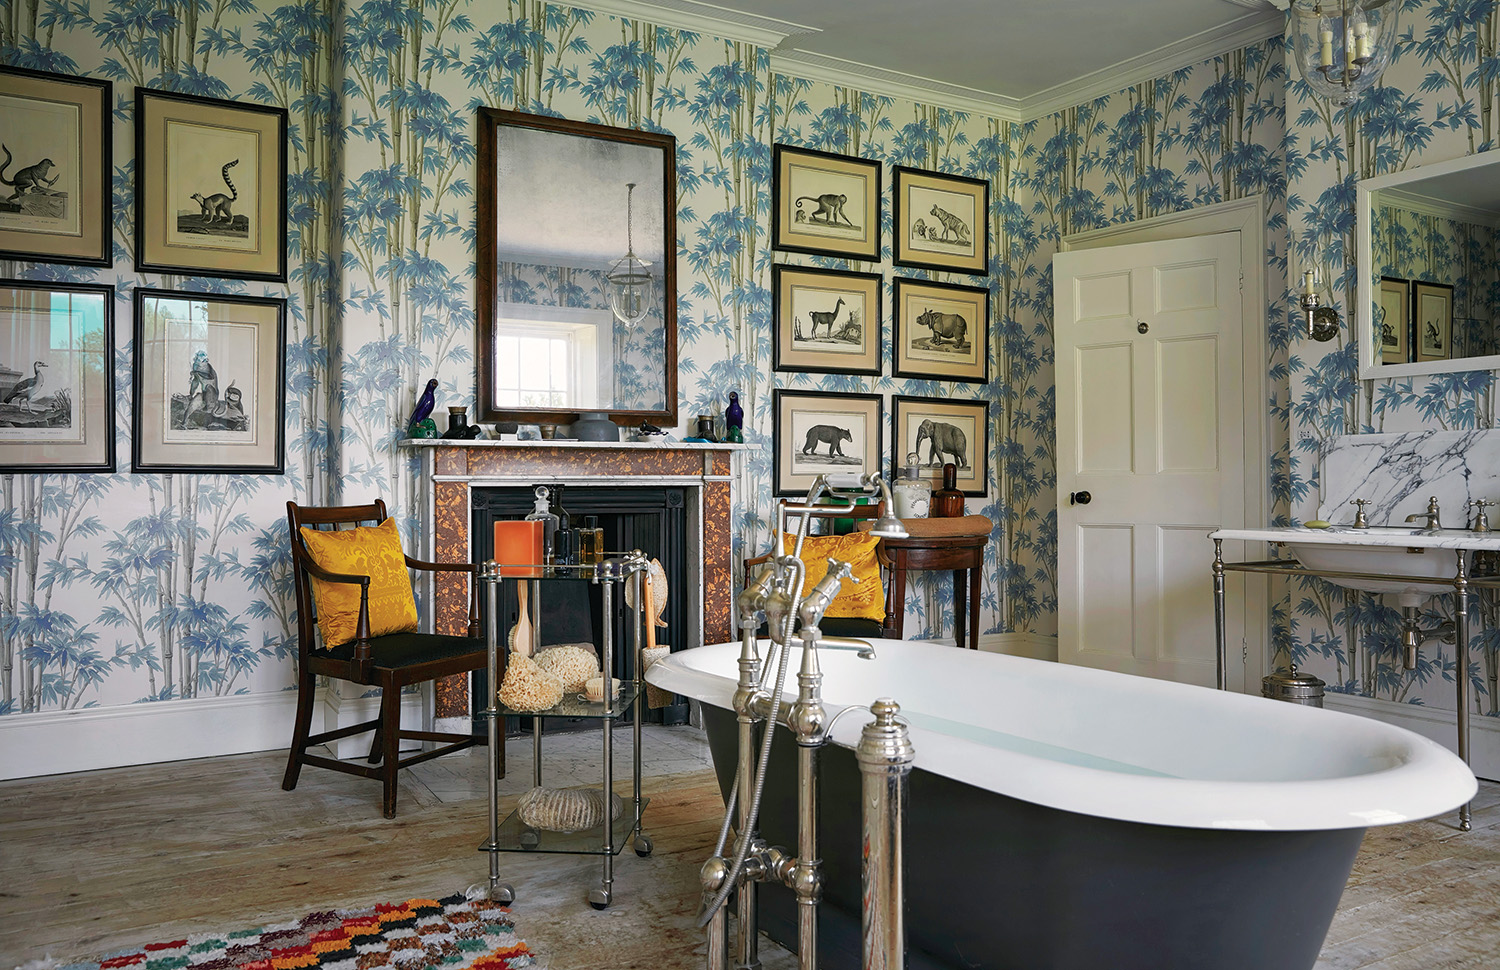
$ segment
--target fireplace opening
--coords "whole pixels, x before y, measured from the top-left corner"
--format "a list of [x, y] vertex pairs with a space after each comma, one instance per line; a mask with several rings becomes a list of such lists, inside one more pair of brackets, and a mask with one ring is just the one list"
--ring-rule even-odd
[[[688, 488], [665, 486], [593, 486], [566, 484], [562, 503], [576, 522], [586, 515], [598, 516], [608, 554], [639, 549], [662, 564], [670, 593], [662, 617], [668, 625], [657, 630], [658, 643], [676, 650], [690, 646], [688, 579]], [[585, 582], [546, 582], [541, 584], [538, 646], [583, 642], [602, 645], [604, 622], [610, 622], [615, 646], [613, 676], [626, 680], [635, 676], [631, 621], [634, 612], [625, 604], [622, 587], [614, 597], [612, 617], [603, 616], [601, 587]], [[533, 486], [473, 487], [471, 494], [471, 537], [476, 562], [493, 558], [493, 522], [525, 518], [534, 508]], [[679, 695], [669, 707], [655, 710], [642, 707], [645, 723], [683, 724], [688, 720], [689, 706]], [[518, 613], [514, 583], [502, 583], [500, 635], [508, 633]], [[484, 710], [486, 700], [483, 671], [475, 671], [470, 687], [471, 714]], [[584, 719], [547, 718], [548, 732], [597, 728], [597, 722]], [[509, 717], [505, 729], [507, 735], [531, 730], [533, 718]], [[481, 597], [481, 612], [488, 608]]]

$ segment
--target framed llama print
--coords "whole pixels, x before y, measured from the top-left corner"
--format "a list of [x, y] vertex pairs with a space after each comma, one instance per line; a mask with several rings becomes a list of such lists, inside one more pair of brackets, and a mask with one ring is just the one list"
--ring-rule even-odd
[[4, 133], [0, 153], [0, 258], [106, 267], [112, 263], [111, 137], [112, 85], [109, 81], [5, 67], [0, 68], [0, 133]]
[[139, 88], [136, 103], [136, 271], [286, 282], [286, 149], [288, 112], [284, 109]]
[[778, 250], [878, 262], [881, 256], [880, 238], [881, 162], [776, 144], [773, 150], [772, 209], [772, 246]]
[[114, 472], [115, 397], [113, 375], [113, 329], [114, 289], [109, 286], [0, 280], [0, 473], [51, 472], [81, 473]]
[[989, 242], [988, 226], [989, 181], [898, 166], [894, 172], [894, 260], [897, 265], [981, 275], [988, 272]]
[[882, 366], [882, 278], [880, 274], [852, 273], [779, 264], [773, 267], [773, 365], [776, 370], [879, 376]]
[[989, 292], [986, 288], [932, 283], [921, 280], [897, 278], [894, 283], [894, 376], [965, 382], [984, 383], [988, 381]]
[[937, 487], [941, 482], [943, 464], [951, 463], [957, 467], [956, 487], [969, 497], [985, 497], [988, 486], [988, 402], [981, 400], [960, 400], [896, 395], [892, 398], [893, 443], [897, 464], [905, 466], [907, 454], [916, 453], [925, 478]]
[[1388, 364], [1409, 362], [1410, 358], [1410, 280], [1391, 277], [1382, 277], [1375, 307], [1375, 316], [1382, 362]]
[[132, 467], [138, 472], [282, 474], [284, 466], [285, 350], [285, 300], [256, 297], [136, 288], [135, 297], [134, 395]]
[[779, 496], [804, 494], [820, 474], [864, 474], [881, 470], [883, 403], [879, 394], [854, 394], [776, 389], [773, 393], [773, 491]]
[[1416, 361], [1445, 360], [1452, 357], [1452, 343], [1454, 287], [1448, 284], [1418, 281], [1412, 283], [1412, 304], [1416, 354]]

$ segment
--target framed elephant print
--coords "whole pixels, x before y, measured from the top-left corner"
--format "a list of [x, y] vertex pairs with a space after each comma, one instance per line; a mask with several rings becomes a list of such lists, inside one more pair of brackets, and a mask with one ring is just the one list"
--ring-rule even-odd
[[894, 261], [896, 265], [982, 275], [988, 271], [989, 245], [989, 181], [904, 167], [894, 169]]
[[988, 379], [989, 313], [989, 291], [981, 287], [941, 284], [897, 277], [894, 282], [894, 376], [987, 384]]
[[863, 474], [880, 470], [883, 450], [883, 400], [879, 394], [854, 394], [776, 389], [773, 394], [773, 489], [776, 496], [802, 495], [820, 474]]
[[984, 400], [961, 400], [896, 395], [892, 398], [894, 458], [896, 466], [907, 464], [906, 456], [915, 453], [926, 478], [937, 486], [941, 481], [943, 464], [952, 463], [957, 468], [956, 487], [969, 497], [985, 497], [988, 489], [988, 414], [990, 403]]

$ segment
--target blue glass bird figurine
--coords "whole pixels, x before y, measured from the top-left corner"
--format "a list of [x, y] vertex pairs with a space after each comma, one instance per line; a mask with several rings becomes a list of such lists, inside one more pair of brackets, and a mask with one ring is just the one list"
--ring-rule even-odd
[[407, 424], [408, 429], [419, 422], [429, 417], [434, 409], [435, 401], [435, 392], [438, 386], [438, 380], [434, 378], [429, 380], [424, 391], [419, 398]]

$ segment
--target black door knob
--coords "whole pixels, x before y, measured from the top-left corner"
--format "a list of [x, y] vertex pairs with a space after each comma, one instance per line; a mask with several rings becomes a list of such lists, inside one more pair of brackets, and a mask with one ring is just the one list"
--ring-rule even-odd
[[1086, 505], [1091, 502], [1092, 497], [1090, 491], [1084, 491], [1072, 492], [1069, 496], [1069, 500], [1070, 504]]

